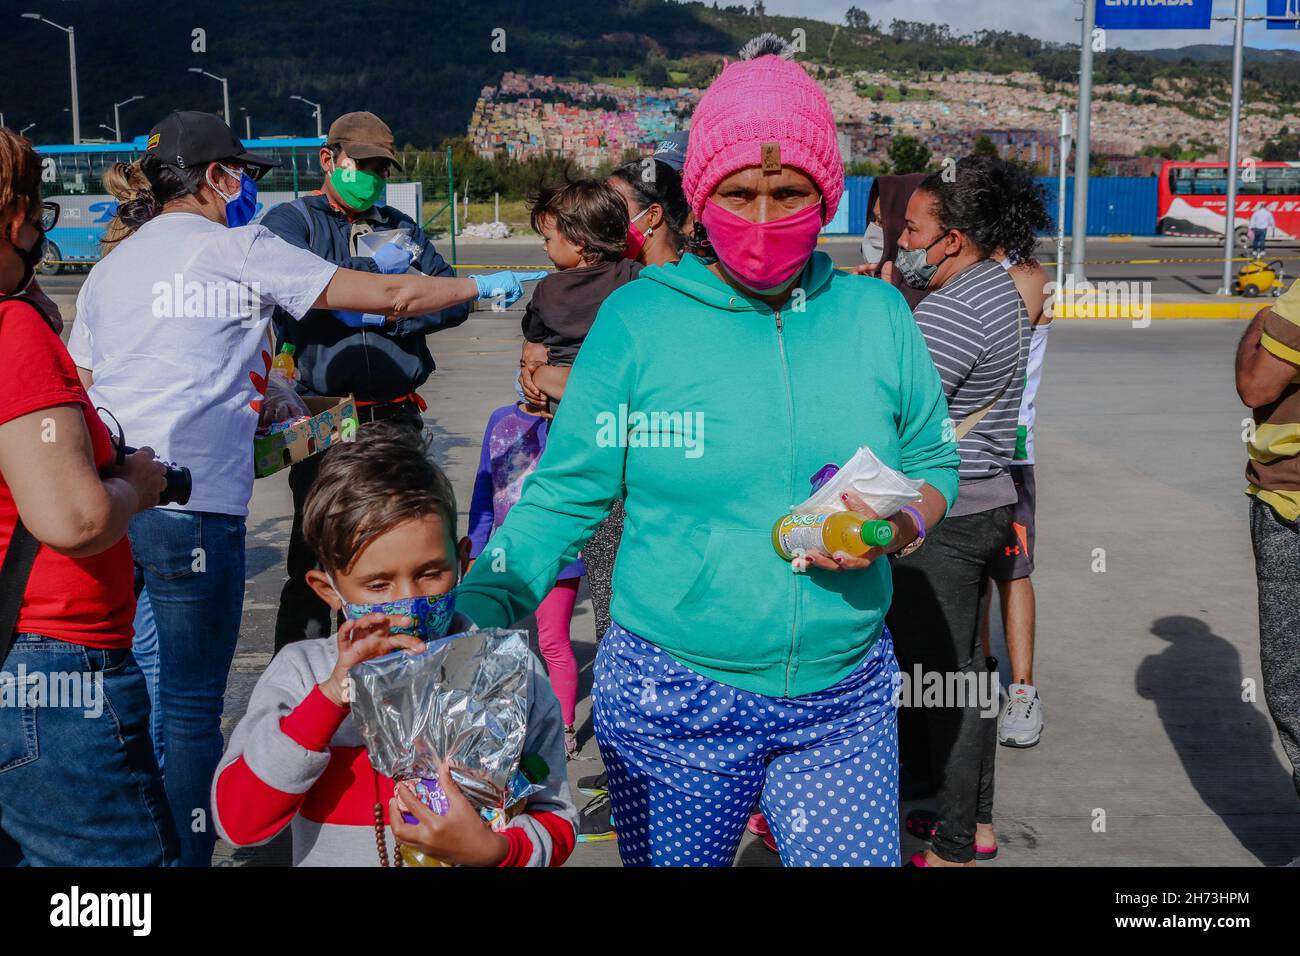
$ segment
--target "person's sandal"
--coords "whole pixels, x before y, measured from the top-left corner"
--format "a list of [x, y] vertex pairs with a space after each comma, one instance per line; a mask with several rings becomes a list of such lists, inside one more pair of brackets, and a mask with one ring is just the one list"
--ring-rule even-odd
[[927, 842], [931, 840], [937, 826], [938, 815], [933, 811], [918, 809], [908, 813], [905, 822], [905, 829], [910, 835]]
[[576, 728], [572, 725], [568, 725], [563, 728], [565, 755], [567, 760], [573, 760], [579, 755], [579, 747], [576, 734]]
[[[905, 823], [905, 827], [908, 833], [917, 838], [929, 842], [932, 838], [938, 822], [938, 817], [936, 813], [926, 810], [914, 810], [908, 814]], [[975, 860], [980, 861], [986, 861], [994, 859], [998, 854], [998, 845], [984, 846], [975, 843]]]

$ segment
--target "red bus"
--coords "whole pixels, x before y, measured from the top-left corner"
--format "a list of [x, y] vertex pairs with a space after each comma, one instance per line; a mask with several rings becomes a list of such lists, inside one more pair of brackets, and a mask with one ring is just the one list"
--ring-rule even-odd
[[[1227, 186], [1226, 163], [1165, 161], [1159, 175], [1157, 232], [1163, 235], [1223, 238]], [[1245, 246], [1249, 219], [1257, 207], [1264, 206], [1273, 213], [1276, 225], [1269, 234], [1270, 241], [1300, 238], [1300, 162], [1260, 162], [1240, 164], [1234, 221], [1237, 244]]]

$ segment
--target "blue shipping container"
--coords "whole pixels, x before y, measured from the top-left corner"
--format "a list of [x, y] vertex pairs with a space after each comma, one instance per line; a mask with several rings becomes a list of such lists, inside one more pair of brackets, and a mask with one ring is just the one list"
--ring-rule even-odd
[[[1153, 177], [1097, 177], [1090, 180], [1088, 203], [1088, 233], [1099, 236], [1121, 234], [1148, 236], [1156, 234], [1157, 203], [1157, 179]], [[865, 231], [867, 219], [867, 200], [874, 177], [850, 176], [846, 178], [845, 195], [836, 216], [822, 231], [827, 234], [861, 235]], [[1058, 182], [1057, 177], [1037, 177], [1036, 182], [1044, 188], [1048, 212], [1054, 224], [1047, 234], [1055, 235]], [[1071, 234], [1071, 212], [1074, 192], [1072, 176], [1067, 181], [1067, 211], [1066, 236]]]

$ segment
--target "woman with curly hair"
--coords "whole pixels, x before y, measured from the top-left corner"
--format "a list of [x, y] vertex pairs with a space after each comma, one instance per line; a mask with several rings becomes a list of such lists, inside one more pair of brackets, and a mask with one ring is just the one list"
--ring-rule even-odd
[[[1029, 341], [1026, 307], [1009, 272], [993, 256], [999, 250], [1015, 265], [1031, 258], [1037, 233], [1049, 224], [1041, 193], [1022, 169], [1000, 160], [972, 157], [957, 162], [955, 176], [929, 175], [910, 197], [895, 266], [909, 286], [930, 291], [914, 313], [941, 379], [960, 456], [958, 496], [945, 521], [928, 536], [926, 547], [894, 561], [894, 600], [888, 620], [903, 673], [943, 674], [945, 685], [983, 686], [979, 698], [988, 698], [996, 684], [989, 662], [978, 652], [981, 608], [987, 598], [990, 567], [1008, 535], [1018, 494], [1011, 473]], [[996, 704], [966, 694], [964, 700], [948, 700], [913, 719], [928, 735], [931, 778], [938, 787], [938, 814], [912, 814], [907, 829], [932, 841], [930, 849], [911, 858], [914, 866], [969, 865], [997, 854], [992, 824], [993, 766], [996, 747]]]

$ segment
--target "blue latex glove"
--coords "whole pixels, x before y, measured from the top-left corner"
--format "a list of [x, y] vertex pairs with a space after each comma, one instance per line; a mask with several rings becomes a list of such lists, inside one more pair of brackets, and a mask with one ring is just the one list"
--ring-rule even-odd
[[478, 299], [489, 299], [504, 295], [504, 305], [509, 306], [521, 298], [524, 292], [521, 283], [539, 280], [549, 275], [547, 271], [531, 271], [525, 272], [504, 271], [485, 275], [471, 275], [478, 288]]
[[382, 326], [386, 324], [386, 320], [384, 316], [344, 310], [335, 310], [334, 315], [338, 321], [351, 328], [357, 328], [377, 326]]
[[381, 273], [393, 275], [406, 273], [412, 259], [411, 253], [394, 243], [389, 243], [377, 249], [372, 258]]

